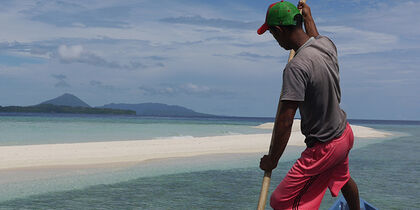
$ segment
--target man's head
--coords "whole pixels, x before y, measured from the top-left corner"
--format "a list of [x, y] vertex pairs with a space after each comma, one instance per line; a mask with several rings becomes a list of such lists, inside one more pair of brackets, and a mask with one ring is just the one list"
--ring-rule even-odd
[[302, 16], [297, 8], [291, 3], [283, 0], [272, 4], [268, 7], [265, 23], [258, 29], [257, 33], [260, 35], [269, 30], [270, 32], [281, 46], [287, 50], [292, 49], [291, 42], [292, 36], [294, 32], [298, 30], [302, 30], [302, 24], [303, 20]]

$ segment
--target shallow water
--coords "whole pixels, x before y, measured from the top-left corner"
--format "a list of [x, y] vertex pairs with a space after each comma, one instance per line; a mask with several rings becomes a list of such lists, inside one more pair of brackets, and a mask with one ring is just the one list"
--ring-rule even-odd
[[[225, 155], [209, 155], [196, 157], [154, 160], [136, 164], [108, 166], [98, 166], [87, 168], [30, 169], [18, 171], [0, 171], [0, 209], [256, 209], [263, 173], [257, 166], [262, 154], [227, 154]], [[420, 173], [420, 125], [411, 123], [387, 123], [370, 121], [354, 123], [396, 133], [394, 137], [383, 139], [356, 139], [355, 147], [350, 154], [350, 172], [358, 184], [361, 197], [380, 209], [419, 209], [420, 203], [417, 199], [420, 195], [419, 177]], [[225, 125], [239, 126], [241, 130], [258, 124], [258, 120], [239, 122], [232, 120], [206, 122], [201, 119], [192, 120], [188, 119], [147, 119], [143, 124], [156, 120], [156, 125], [173, 124], [173, 126], [192, 126], [199, 124], [202, 130], [210, 129], [200, 134], [215, 132], [213, 125], [218, 126], [216, 133]], [[298, 156], [303, 147], [288, 147], [277, 169], [273, 172], [270, 190], [271, 193]], [[115, 119], [88, 119], [82, 119], [87, 125], [91, 120], [95, 126], [101, 123], [116, 124]], [[335, 200], [327, 191], [320, 209], [328, 209]], [[80, 117], [75, 119], [52, 119], [53, 122], [65, 123], [69, 121], [76, 125], [81, 120]], [[141, 124], [139, 119], [129, 119], [121, 118], [122, 124]], [[13, 119], [19, 122], [33, 120], [36, 124], [39, 120], [30, 117], [26, 119]], [[43, 116], [41, 120], [50, 121]]]
[[140, 140], [162, 138], [177, 138], [213, 136], [240, 134], [270, 133], [270, 131], [254, 128], [256, 125], [273, 120], [269, 118], [176, 118], [154, 117], [128, 116], [119, 116], [51, 115], [46, 114], [42, 115], [6, 115], [0, 113], [0, 146], [63, 143], [90, 142], [97, 141], [134, 140]]
[[[258, 162], [258, 155], [245, 155], [229, 158], [221, 156], [203, 166], [201, 161], [178, 161], [181, 165], [172, 165], [173, 169], [165, 171], [161, 167], [160, 173], [151, 173], [147, 176], [140, 176], [143, 172], [136, 166], [114, 173], [115, 177], [125, 173], [130, 174], [126, 180], [111, 184], [99, 184], [79, 189], [52, 192], [29, 196], [11, 200], [0, 203], [0, 209], [146, 209], [255, 209], [258, 198], [263, 172], [256, 167]], [[371, 125], [371, 127], [408, 134], [408, 135], [357, 148], [350, 153], [350, 166], [351, 174], [358, 184], [361, 197], [380, 209], [418, 209], [420, 205], [420, 187], [419, 183], [420, 167], [420, 126], [414, 125]], [[271, 193], [294, 162], [288, 161], [279, 163], [278, 169], [273, 172], [270, 190]], [[334, 201], [327, 190], [321, 209], [327, 209]], [[160, 171], [152, 166], [149, 170]]]

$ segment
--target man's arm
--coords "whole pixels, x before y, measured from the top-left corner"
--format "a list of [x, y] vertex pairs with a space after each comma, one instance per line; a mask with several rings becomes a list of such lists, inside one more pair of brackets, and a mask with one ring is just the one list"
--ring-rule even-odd
[[312, 17], [310, 8], [306, 3], [300, 2], [299, 3], [297, 8], [302, 10], [302, 15], [304, 19], [304, 23], [306, 32], [310, 37], [317, 37], [319, 34], [316, 27], [315, 23]]
[[268, 155], [262, 156], [260, 164], [260, 168], [265, 171], [272, 171], [277, 166], [278, 162], [284, 151], [289, 139], [294, 118], [296, 111], [298, 107], [298, 102], [294, 101], [280, 101], [278, 107], [276, 118], [274, 125], [271, 143]]

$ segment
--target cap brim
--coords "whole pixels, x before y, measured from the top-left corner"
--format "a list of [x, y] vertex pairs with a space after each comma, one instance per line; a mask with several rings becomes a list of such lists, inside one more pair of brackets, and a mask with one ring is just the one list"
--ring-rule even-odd
[[266, 32], [269, 28], [268, 24], [266, 23], [264, 23], [257, 31], [258, 35], [261, 35]]

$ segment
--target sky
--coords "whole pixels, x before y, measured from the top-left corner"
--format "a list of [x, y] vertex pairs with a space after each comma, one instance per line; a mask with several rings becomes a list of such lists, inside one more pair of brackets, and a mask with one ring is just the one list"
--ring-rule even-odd
[[[256, 0], [153, 0], [120, 1], [116, 0], [79, 0], [21, 1], [3, 0], [0, 10], [0, 106], [18, 105], [22, 106], [33, 105], [66, 93], [74, 94], [92, 106], [99, 106], [110, 103], [138, 103], [153, 102], [184, 106], [199, 112], [222, 115], [260, 117], [274, 117], [282, 84], [282, 72], [287, 61], [288, 52], [281, 48], [269, 33], [258, 37], [256, 30], [264, 21], [267, 7], [274, 1]], [[319, 32], [333, 40], [338, 48], [342, 97], [341, 106], [350, 119], [373, 119], [420, 120], [420, 12], [420, 1], [378, 0], [307, 0]]]

